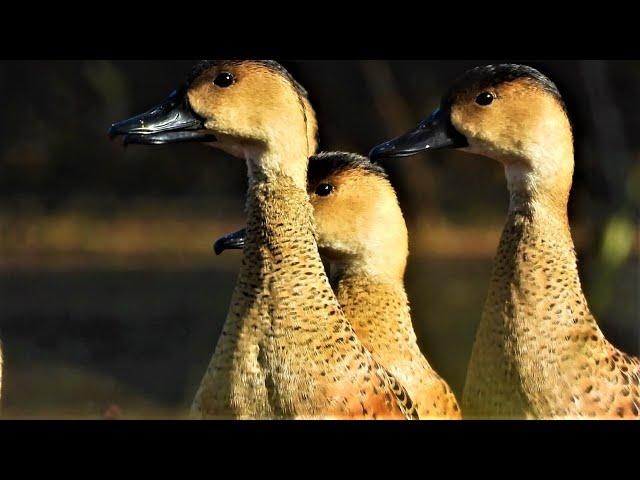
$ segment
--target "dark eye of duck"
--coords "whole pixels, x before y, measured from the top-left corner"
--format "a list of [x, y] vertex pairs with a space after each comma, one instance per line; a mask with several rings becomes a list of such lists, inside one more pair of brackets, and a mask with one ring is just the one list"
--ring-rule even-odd
[[491, 104], [495, 98], [493, 94], [489, 92], [483, 92], [478, 95], [476, 99], [476, 103], [482, 106], [485, 106]]
[[234, 82], [234, 77], [231, 73], [227, 72], [221, 72], [214, 80], [214, 84], [220, 87], [225, 88], [231, 86]]
[[316, 188], [315, 193], [320, 196], [327, 196], [333, 192], [334, 188], [331, 184], [323, 183], [319, 184]]

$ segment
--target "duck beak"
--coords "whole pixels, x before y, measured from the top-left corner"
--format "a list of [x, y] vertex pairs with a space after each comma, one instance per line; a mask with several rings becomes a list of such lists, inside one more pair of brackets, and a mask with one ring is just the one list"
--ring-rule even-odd
[[186, 88], [174, 92], [163, 102], [147, 112], [112, 125], [107, 133], [111, 139], [122, 135], [124, 145], [133, 144], [155, 144], [153, 145], [184, 142], [214, 142], [217, 138], [205, 129], [203, 120], [190, 107], [186, 94]]
[[217, 240], [214, 244], [214, 250], [216, 255], [220, 255], [223, 251], [231, 249], [238, 249], [240, 250], [244, 248], [246, 235], [246, 229], [244, 228], [240, 230], [233, 233], [228, 234]]
[[417, 128], [403, 135], [375, 147], [371, 151], [369, 155], [372, 161], [385, 158], [402, 157], [409, 156], [425, 150], [433, 150], [447, 148], [458, 148], [467, 147], [468, 143], [465, 137], [456, 130], [451, 123], [449, 113], [438, 108], [431, 116], [419, 124]]

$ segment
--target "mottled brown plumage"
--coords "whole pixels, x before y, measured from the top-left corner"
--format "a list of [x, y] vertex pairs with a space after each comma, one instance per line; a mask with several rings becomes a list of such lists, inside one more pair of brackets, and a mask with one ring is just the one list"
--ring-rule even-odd
[[[434, 418], [460, 418], [460, 411], [454, 395], [447, 384], [432, 368], [418, 346], [412, 323], [409, 304], [403, 283], [408, 247], [407, 229], [395, 192], [381, 167], [360, 156], [352, 154], [331, 152], [318, 155], [311, 159], [309, 170], [309, 192], [316, 220], [320, 252], [331, 273], [331, 284], [347, 318], [361, 341], [379, 363], [404, 385], [415, 405], [421, 419]], [[317, 188], [328, 184], [332, 191], [326, 196], [326, 188]]]
[[[467, 73], [447, 96], [445, 104], [453, 127], [467, 139], [469, 150], [495, 159], [503, 163], [511, 196], [509, 212], [496, 257], [486, 302], [470, 361], [462, 404], [465, 417], [536, 418], [640, 418], [640, 360], [618, 350], [605, 339], [589, 309], [580, 284], [575, 253], [567, 217], [567, 206], [574, 164], [571, 127], [563, 104], [554, 85], [538, 72], [532, 75], [530, 69], [507, 65], [479, 68]], [[483, 92], [490, 92], [495, 100], [482, 106], [475, 99]]]
[[459, 419], [461, 415], [455, 396], [447, 384], [433, 369], [418, 347], [415, 333], [411, 322], [410, 309], [405, 290], [401, 283], [359, 275], [334, 276], [336, 295], [355, 331], [361, 341], [379, 363], [404, 385], [415, 405], [420, 419]]
[[604, 337], [588, 307], [581, 289], [573, 245], [567, 224], [548, 220], [540, 221], [535, 213], [516, 209], [510, 213], [498, 249], [487, 299], [468, 371], [463, 403], [467, 416], [484, 416], [544, 418], [638, 418], [640, 403], [640, 362], [613, 347]]
[[[328, 282], [317, 248], [311, 207], [306, 190], [308, 156], [314, 149], [309, 122], [315, 121], [310, 105], [286, 75], [264, 62], [215, 62], [201, 70], [191, 83], [188, 94], [190, 105], [205, 121], [205, 126], [217, 136], [215, 146], [247, 160], [249, 172], [247, 239], [238, 280], [224, 328], [193, 404], [193, 416], [209, 418], [402, 418], [415, 416], [415, 411], [404, 388], [376, 362], [358, 339], [342, 311]], [[220, 90], [211, 81], [221, 71], [231, 72], [235, 78], [233, 86]]]

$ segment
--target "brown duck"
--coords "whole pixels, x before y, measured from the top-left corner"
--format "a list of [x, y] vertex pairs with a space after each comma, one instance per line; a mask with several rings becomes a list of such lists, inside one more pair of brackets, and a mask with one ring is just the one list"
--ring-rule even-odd
[[503, 163], [510, 195], [508, 215], [496, 256], [488, 294], [470, 361], [462, 404], [465, 417], [534, 418], [640, 418], [640, 360], [616, 349], [603, 335], [589, 309], [581, 287], [567, 215], [567, 206], [574, 166], [572, 129], [559, 90], [547, 77], [531, 67], [507, 64], [478, 67], [469, 71], [454, 83], [437, 110], [414, 131], [374, 148], [372, 158], [406, 156], [422, 150], [452, 147], [487, 156]]
[[202, 418], [414, 418], [416, 414], [407, 393], [394, 377], [378, 364], [355, 334], [332, 291], [318, 252], [311, 207], [306, 189], [308, 158], [315, 150], [315, 117], [305, 91], [279, 64], [269, 61], [209, 61], [198, 64], [184, 86], [161, 105], [147, 113], [112, 126], [111, 135], [125, 135], [125, 143], [144, 143], [151, 144], [193, 141], [208, 143], [246, 161], [249, 180], [247, 204], [247, 235], [242, 264], [225, 325], [193, 403], [193, 416]]
[[[339, 302], [358, 337], [375, 359], [398, 379], [406, 388], [417, 409], [420, 419], [460, 419], [460, 411], [455, 397], [445, 381], [435, 372], [419, 349], [411, 318], [410, 308], [403, 281], [408, 253], [408, 238], [406, 225], [395, 192], [382, 167], [361, 156], [349, 153], [331, 152], [310, 157], [308, 176], [308, 191], [314, 211], [320, 254], [330, 275], [330, 282]], [[244, 230], [219, 239], [215, 245], [216, 254], [228, 248], [243, 248]]]

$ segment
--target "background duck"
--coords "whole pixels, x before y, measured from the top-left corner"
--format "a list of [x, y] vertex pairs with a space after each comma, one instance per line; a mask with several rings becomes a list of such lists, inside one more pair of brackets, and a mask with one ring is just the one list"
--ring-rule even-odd
[[311, 207], [306, 190], [308, 156], [317, 148], [309, 133], [315, 130], [315, 116], [303, 88], [277, 63], [268, 61], [210, 61], [198, 64], [188, 79], [186, 87], [176, 92], [161, 106], [147, 113], [113, 126], [111, 135], [125, 135], [125, 142], [154, 144], [193, 141], [208, 143], [246, 161], [249, 179], [247, 206], [247, 237], [239, 276], [223, 331], [193, 404], [193, 414], [197, 417], [266, 418], [402, 418], [416, 416], [405, 389], [376, 362], [358, 339], [343, 313], [331, 289], [318, 253]]
[[640, 414], [640, 360], [618, 350], [607, 341], [590, 312], [580, 284], [575, 253], [567, 216], [567, 207], [574, 166], [572, 130], [564, 104], [556, 86], [540, 72], [527, 66], [506, 64], [480, 67], [470, 70], [454, 83], [437, 110], [415, 130], [373, 149], [372, 158], [410, 155], [423, 150], [441, 148], [459, 148], [493, 158], [503, 164], [510, 194], [509, 211], [495, 260], [487, 298], [470, 361], [463, 398], [464, 416], [479, 417], [575, 418], [638, 418]]
[[[408, 253], [408, 238], [406, 225], [395, 192], [383, 168], [356, 154], [339, 152], [325, 152], [310, 158], [308, 176], [308, 189], [316, 223], [319, 251], [330, 275], [330, 282], [340, 304], [360, 340], [379, 363], [395, 376], [406, 388], [417, 409], [420, 418], [460, 418], [460, 411], [456, 400], [448, 385], [432, 368], [418, 346], [411, 319], [410, 308], [403, 281]], [[222, 237], [215, 245], [216, 254], [228, 248], [242, 248], [244, 231]]]

